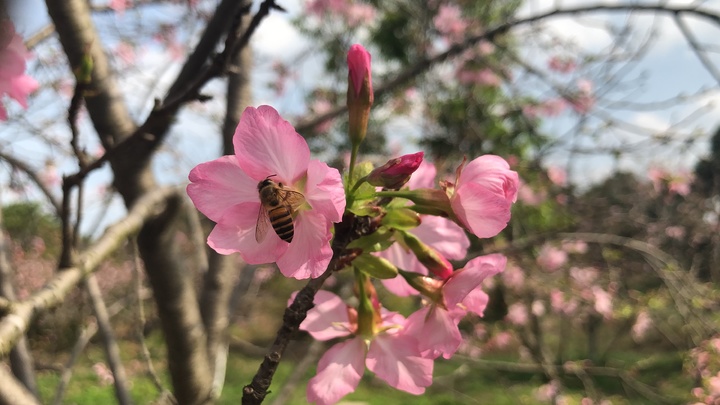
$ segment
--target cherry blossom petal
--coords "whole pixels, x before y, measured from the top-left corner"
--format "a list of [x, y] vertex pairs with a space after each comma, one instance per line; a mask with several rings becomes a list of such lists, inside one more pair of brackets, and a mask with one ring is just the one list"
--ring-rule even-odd
[[376, 336], [371, 343], [367, 354], [366, 367], [394, 388], [416, 395], [422, 394], [427, 386], [431, 385], [432, 381], [433, 360], [421, 357], [417, 341], [413, 336], [403, 334], [381, 334]]
[[[418, 260], [412, 252], [405, 251], [398, 243], [395, 243], [387, 249], [376, 254], [388, 260], [400, 269], [425, 275], [428, 275], [428, 270]], [[398, 276], [394, 278], [380, 280], [386, 289], [397, 296], [402, 296], [419, 295], [418, 291], [409, 285], [403, 277]]]
[[388, 260], [397, 267], [403, 270], [418, 273], [424, 275], [428, 274], [427, 268], [420, 263], [416, 257], [411, 251], [407, 251], [398, 243], [394, 243], [387, 249], [378, 253], [378, 255]]
[[332, 250], [329, 242], [332, 236], [329, 223], [324, 216], [314, 211], [301, 211], [295, 220], [295, 234], [293, 240], [280, 258], [276, 261], [281, 272], [287, 277], [293, 277], [297, 279], [316, 278], [326, 270], [332, 256]]
[[313, 209], [315, 211], [323, 215], [332, 222], [340, 222], [345, 208], [346, 201], [341, 177], [337, 169], [331, 168], [326, 164], [318, 160], [311, 160], [308, 164], [305, 197]]
[[426, 306], [415, 312], [408, 317], [405, 327], [405, 333], [417, 338], [418, 342], [418, 346], [424, 357], [434, 359], [441, 355], [448, 360], [456, 352], [462, 342], [462, 336], [457, 326], [459, 318], [455, 318], [446, 310], [442, 308]]
[[321, 358], [318, 365], [316, 376], [310, 379], [307, 389], [307, 402], [322, 405], [334, 404], [347, 394], [353, 392], [357, 387], [364, 372], [363, 361], [365, 357], [366, 346], [363, 340], [358, 337], [337, 344], [330, 348]]
[[465, 232], [461, 227], [449, 219], [437, 216], [423, 215], [421, 225], [410, 231], [425, 243], [434, 248], [440, 253], [448, 259], [457, 260], [464, 258], [470, 245], [470, 241]]
[[463, 168], [457, 182], [457, 187], [459, 188], [466, 184], [479, 184], [484, 186], [489, 190], [496, 194], [504, 196], [508, 202], [514, 202], [517, 196], [517, 192], [519, 185], [519, 178], [517, 172], [510, 170], [509, 164], [503, 158], [493, 155], [483, 155], [473, 160]]
[[462, 301], [472, 290], [479, 287], [482, 282], [488, 277], [495, 275], [504, 270], [506, 259], [503, 255], [497, 254], [482, 256], [470, 260], [466, 265], [465, 268], [454, 273], [453, 275], [443, 287], [445, 302], [448, 308], [452, 308]]
[[487, 238], [495, 236], [506, 227], [511, 216], [510, 209], [510, 205], [503, 196], [495, 194], [483, 186], [476, 184], [467, 184], [462, 187], [457, 189], [454, 196], [451, 200], [451, 205], [453, 210], [458, 217], [469, 230], [478, 237], [483, 238]]
[[277, 176], [277, 181], [290, 184], [294, 184], [307, 170], [310, 157], [309, 147], [306, 142], [287, 121], [281, 118], [277, 111], [272, 107], [263, 105], [257, 108], [251, 107], [246, 108], [242, 115], [233, 139], [235, 151], [240, 166], [253, 180], [260, 181], [271, 175]]
[[288, 244], [280, 239], [274, 232], [269, 231], [262, 243], [258, 244], [255, 238], [255, 227], [259, 210], [259, 203], [243, 203], [232, 207], [220, 219], [208, 237], [208, 245], [220, 254], [227, 254], [238, 252], [248, 264], [261, 264], [273, 262], [287, 250]]
[[8, 93], [9, 96], [17, 101], [23, 108], [27, 108], [27, 96], [31, 93], [38, 89], [39, 85], [35, 79], [28, 75], [23, 75], [12, 78], [10, 89]]
[[314, 339], [323, 341], [335, 338], [349, 335], [355, 327], [350, 324], [348, 313], [348, 307], [339, 296], [327, 291], [319, 290], [316, 294], [313, 301], [314, 307], [308, 311], [306, 318], [300, 325], [300, 329], [305, 331], [312, 335]]
[[[257, 182], [249, 177], [239, 166], [237, 160], [234, 156], [225, 156], [218, 159], [200, 164], [191, 170], [189, 177], [190, 183], [187, 187], [187, 192], [194, 204], [202, 213], [215, 222], [219, 221], [228, 209], [236, 205], [248, 202], [259, 203], [259, 198], [257, 188]], [[258, 209], [252, 212], [256, 221]], [[254, 232], [254, 224], [252, 227]]]
[[391, 279], [382, 279], [380, 280], [385, 288], [391, 293], [400, 297], [404, 297], [414, 295], [419, 295], [419, 292], [407, 283], [403, 277], [398, 276]]
[[484, 311], [486, 308], [489, 301], [489, 296], [483, 291], [479, 288], [475, 288], [474, 290], [470, 291], [462, 301], [462, 305], [465, 307], [468, 312], [472, 312], [476, 314], [481, 317], [485, 316], [484, 315]]
[[412, 190], [422, 188], [433, 188], [437, 185], [436, 178], [437, 171], [434, 164], [427, 161], [428, 160], [423, 160], [423, 161], [418, 168], [412, 175], [406, 186]]

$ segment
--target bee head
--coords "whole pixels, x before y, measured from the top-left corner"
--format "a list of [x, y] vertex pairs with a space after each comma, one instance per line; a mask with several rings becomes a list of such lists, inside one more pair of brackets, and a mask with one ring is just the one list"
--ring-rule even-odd
[[275, 174], [265, 177], [267, 178], [258, 183], [258, 191], [265, 187], [266, 187], [275, 183], [272, 179], [271, 181], [270, 178], [276, 176]]

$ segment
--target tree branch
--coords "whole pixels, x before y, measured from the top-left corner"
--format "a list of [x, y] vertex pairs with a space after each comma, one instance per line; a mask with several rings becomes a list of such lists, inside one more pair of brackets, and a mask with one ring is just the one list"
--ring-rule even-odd
[[[461, 54], [466, 50], [482, 41], [491, 41], [517, 27], [530, 24], [555, 17], [596, 12], [629, 12], [634, 11], [663, 13], [678, 16], [684, 14], [691, 15], [709, 20], [713, 23], [720, 26], [720, 14], [693, 6], [671, 6], [659, 4], [597, 4], [575, 7], [559, 8], [527, 17], [513, 19], [508, 21], [477, 35], [471, 36], [434, 56], [425, 58], [397, 73], [389, 80], [375, 88], [375, 94], [376, 102], [387, 94], [407, 83], [436, 65]], [[305, 120], [296, 126], [296, 131], [300, 133], [307, 132], [316, 126], [324, 122], [338, 117], [347, 111], [347, 106], [342, 106], [323, 114]]]
[[137, 202], [137, 203], [124, 219], [107, 229], [103, 235], [89, 248], [79, 255], [77, 263], [74, 267], [59, 272], [42, 288], [24, 300], [12, 303], [8, 311], [0, 320], [0, 357], [7, 355], [17, 341], [26, 331], [34, 315], [59, 305], [71, 290], [76, 287], [83, 277], [93, 271], [111, 254], [124, 243], [128, 236], [138, 231], [146, 220], [156, 214], [158, 207], [163, 205], [167, 199], [178, 196], [180, 191], [175, 188], [164, 188], [149, 194]]

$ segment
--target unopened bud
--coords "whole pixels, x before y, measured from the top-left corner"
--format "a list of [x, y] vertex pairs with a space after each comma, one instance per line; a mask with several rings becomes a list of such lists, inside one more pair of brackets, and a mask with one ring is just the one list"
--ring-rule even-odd
[[362, 254], [353, 261], [354, 266], [361, 271], [372, 277], [380, 279], [391, 279], [397, 276], [398, 270], [391, 262], [386, 259], [376, 256], [368, 254]]
[[371, 75], [371, 56], [362, 45], [356, 44], [351, 46], [347, 56], [347, 61], [349, 70], [348, 79], [347, 104], [349, 112], [349, 133], [351, 141], [353, 145], [359, 145], [366, 136], [370, 108], [374, 100]]
[[413, 252], [418, 260], [431, 272], [436, 276], [443, 280], [449, 278], [453, 272], [452, 264], [441, 254], [438, 251], [422, 242], [415, 236], [409, 233], [403, 232], [402, 235], [404, 244]]
[[378, 187], [383, 187], [389, 189], [399, 189], [409, 180], [411, 176], [418, 168], [422, 162], [424, 155], [422, 151], [417, 153], [405, 155], [390, 160], [382, 166], [375, 169], [369, 174], [367, 179], [368, 183]]
[[400, 275], [405, 279], [407, 283], [423, 295], [432, 301], [438, 303], [442, 302], [442, 288], [445, 282], [442, 280], [435, 279], [418, 273], [400, 270]]

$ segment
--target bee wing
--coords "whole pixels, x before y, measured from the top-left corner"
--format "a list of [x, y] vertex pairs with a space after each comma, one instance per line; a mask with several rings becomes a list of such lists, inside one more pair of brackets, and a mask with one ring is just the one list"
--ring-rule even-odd
[[282, 202], [287, 205], [290, 206], [293, 211], [297, 209], [300, 206], [306, 202], [305, 198], [303, 194], [299, 192], [289, 189], [283, 188], [279, 194], [279, 197]]
[[270, 223], [267, 211], [262, 203], [260, 205], [256, 226], [255, 233], [255, 238], [258, 243], [262, 242], [267, 234], [269, 228], [271, 224]]

